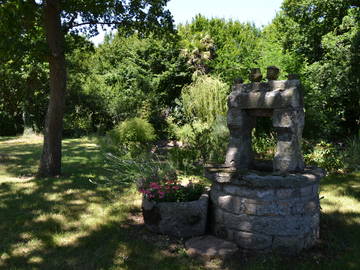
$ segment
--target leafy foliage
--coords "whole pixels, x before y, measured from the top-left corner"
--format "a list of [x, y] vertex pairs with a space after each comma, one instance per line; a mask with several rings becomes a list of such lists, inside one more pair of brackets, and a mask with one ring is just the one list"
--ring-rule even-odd
[[331, 144], [324, 141], [321, 141], [314, 146], [315, 147], [310, 147], [304, 155], [305, 162], [309, 165], [314, 165], [323, 168], [329, 172], [336, 172], [344, 167], [341, 155], [339, 148]]
[[173, 43], [158, 39], [154, 35], [143, 39], [136, 34], [129, 36], [124, 35], [120, 33], [113, 38], [109, 38], [106, 42], [97, 49], [91, 60], [92, 64], [89, 77], [88, 75], [84, 86], [84, 94], [92, 96], [101, 103], [101, 111], [113, 124], [130, 117], [134, 117], [138, 116], [147, 119], [155, 125], [158, 129], [163, 128], [165, 122], [163, 114], [167, 107], [172, 105], [175, 98], [180, 95], [181, 87], [190, 80], [190, 75], [187, 71], [187, 67], [184, 60], [179, 54], [179, 49], [176, 42]]
[[343, 154], [343, 160], [345, 169], [351, 171], [360, 171], [360, 133], [359, 135], [348, 138], [345, 142], [345, 148]]
[[197, 158], [207, 162], [210, 158], [217, 160], [225, 155], [222, 155], [226, 148], [225, 144], [227, 143], [228, 131], [226, 127], [225, 115], [227, 110], [226, 103], [226, 99], [228, 91], [228, 86], [217, 78], [204, 75], [196, 78], [194, 82], [183, 89], [181, 96], [181, 101], [180, 105], [185, 116], [184, 123], [170, 123], [173, 127], [173, 131], [176, 137], [185, 143], [187, 147], [198, 153]]
[[[360, 104], [360, 86], [359, 82], [360, 60], [358, 53], [360, 49], [360, 8], [357, 1], [344, 0], [305, 0], [299, 1], [285, 0], [282, 7], [283, 11], [275, 20], [283, 37], [282, 42], [285, 50], [294, 54], [306, 64], [297, 71], [302, 74], [302, 80], [305, 90], [305, 102], [307, 113], [307, 127], [304, 132], [307, 137], [319, 137], [333, 140], [342, 138], [358, 132], [360, 125], [360, 117], [358, 108]], [[317, 128], [320, 124], [321, 129]]]
[[215, 122], [216, 118], [220, 115], [225, 115], [227, 110], [226, 101], [227, 95], [229, 91], [229, 87], [219, 79], [208, 76], [200, 76], [191, 84], [183, 89], [181, 96], [182, 105], [184, 109], [185, 116], [189, 119], [194, 119], [211, 124]]
[[108, 134], [109, 141], [108, 142], [115, 152], [124, 154], [127, 156], [133, 157], [140, 154], [146, 150], [149, 150], [150, 144], [148, 144], [156, 139], [155, 131], [152, 125], [145, 120], [140, 118], [132, 118], [124, 121], [120, 123], [112, 130]]
[[259, 56], [259, 50], [257, 43], [260, 36], [260, 31], [254, 25], [248, 24], [243, 24], [237, 21], [227, 21], [223, 19], [207, 19], [201, 15], [197, 15], [190, 24], [180, 25], [179, 30], [179, 34], [182, 38], [182, 43], [190, 62], [195, 64], [195, 70], [199, 65], [204, 67], [205, 73], [211, 73], [219, 75], [223, 78], [226, 83], [231, 83], [237, 77], [248, 78], [248, 70], [256, 64], [256, 60]]

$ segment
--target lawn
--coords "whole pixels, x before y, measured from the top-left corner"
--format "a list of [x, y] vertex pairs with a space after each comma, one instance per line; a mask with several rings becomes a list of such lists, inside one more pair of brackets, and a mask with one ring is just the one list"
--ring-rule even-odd
[[102, 185], [112, 177], [108, 172], [100, 149], [92, 138], [65, 139], [63, 143], [63, 176], [58, 178], [37, 179], [35, 175], [41, 150], [42, 138], [37, 136], [24, 137], [0, 138], [0, 269], [187, 269], [320, 269], [360, 269], [360, 174], [329, 176], [323, 180], [321, 194], [322, 199], [321, 240], [317, 246], [295, 257], [286, 257], [273, 255], [259, 256], [238, 254], [224, 261], [217, 259], [210, 261], [203, 261], [189, 258], [186, 254], [181, 241], [149, 233], [142, 224], [140, 208], [140, 197], [134, 188], [123, 189], [113, 185]]

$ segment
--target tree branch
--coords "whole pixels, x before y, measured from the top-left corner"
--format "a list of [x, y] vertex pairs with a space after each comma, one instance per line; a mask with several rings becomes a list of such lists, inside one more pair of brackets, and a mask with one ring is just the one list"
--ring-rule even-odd
[[119, 25], [123, 23], [121, 22], [114, 21], [110, 22], [84, 22], [76, 24], [74, 24], [67, 29], [69, 29], [85, 25]]
[[356, 7], [360, 7], [360, 3], [359, 0], [351, 0], [350, 3], [350, 5]]

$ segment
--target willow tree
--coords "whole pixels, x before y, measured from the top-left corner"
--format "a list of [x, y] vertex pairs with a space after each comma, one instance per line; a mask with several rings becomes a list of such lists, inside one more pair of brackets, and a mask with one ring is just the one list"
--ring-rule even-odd
[[[43, 149], [38, 172], [40, 176], [55, 176], [61, 174], [61, 148], [63, 119], [65, 104], [66, 81], [67, 77], [65, 55], [66, 48], [65, 35], [69, 33], [77, 34], [82, 33], [93, 36], [98, 34], [98, 26], [109, 26], [113, 28], [122, 27], [130, 27], [142, 32], [156, 30], [164, 31], [173, 29], [171, 14], [165, 7], [168, 0], [88, 0], [0, 0], [0, 35], [3, 39], [0, 43], [0, 56], [5, 57], [6, 53], [13, 52], [14, 55], [23, 55], [34, 51], [45, 56], [49, 66], [49, 73], [50, 96], [45, 122]], [[21, 49], [15, 49], [16, 45], [21, 45]], [[38, 42], [45, 46], [35, 46]]]

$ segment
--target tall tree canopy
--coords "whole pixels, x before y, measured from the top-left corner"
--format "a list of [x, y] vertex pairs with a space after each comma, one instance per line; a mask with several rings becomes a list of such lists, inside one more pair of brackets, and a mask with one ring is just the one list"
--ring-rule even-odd
[[[303, 64], [303, 68], [299, 71], [302, 75], [302, 80], [304, 84], [308, 123], [305, 133], [313, 133], [308, 135], [331, 139], [341, 139], [345, 136], [358, 133], [360, 126], [360, 54], [360, 2], [356, 0], [284, 0], [282, 7], [282, 11], [273, 23], [278, 27], [285, 51], [297, 55]], [[320, 124], [322, 128], [317, 128]]]
[[171, 15], [169, 11], [164, 8], [168, 0], [129, 0], [121, 1], [117, 0], [109, 1], [87, 0], [0, 0], [0, 33], [2, 37], [0, 43], [0, 51], [1, 63], [21, 59], [28, 55], [38, 56], [49, 63], [49, 72], [50, 98], [45, 122], [43, 151], [40, 162], [39, 174], [43, 176], [52, 176], [61, 174], [61, 145], [65, 99], [66, 83], [67, 79], [65, 55], [67, 46], [65, 38], [66, 33], [78, 34], [79, 32], [95, 36], [98, 32], [98, 25], [115, 27], [133, 27], [141, 32], [150, 31], [154, 29], [164, 30], [173, 28]]
[[260, 36], [260, 30], [253, 25], [240, 23], [239, 21], [227, 21], [223, 19], [208, 19], [198, 14], [190, 24], [181, 25], [179, 28], [179, 33], [182, 38], [182, 44], [185, 53], [189, 59], [189, 63], [193, 64], [194, 68], [201, 73], [214, 73], [220, 75], [227, 83], [231, 83], [233, 79], [240, 77], [247, 78], [249, 68], [253, 67], [259, 55], [259, 51], [257, 46], [257, 42]]

